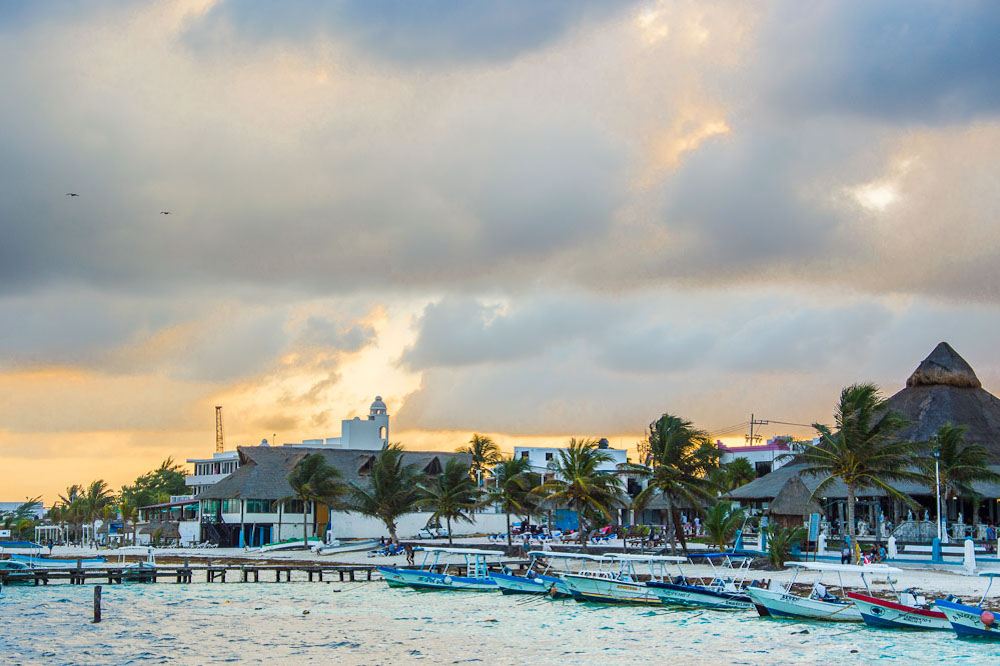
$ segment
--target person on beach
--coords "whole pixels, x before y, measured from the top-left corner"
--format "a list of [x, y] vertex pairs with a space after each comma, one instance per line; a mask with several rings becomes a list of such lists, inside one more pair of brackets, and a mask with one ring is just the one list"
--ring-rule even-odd
[[845, 542], [841, 550], [841, 564], [851, 564], [851, 551], [849, 543]]

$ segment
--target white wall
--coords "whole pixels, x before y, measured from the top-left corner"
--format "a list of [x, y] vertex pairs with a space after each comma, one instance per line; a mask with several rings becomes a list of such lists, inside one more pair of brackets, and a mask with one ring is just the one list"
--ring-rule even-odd
[[[355, 513], [347, 513], [335, 512], [332, 516], [332, 525], [334, 533], [338, 538], [375, 538], [388, 536], [388, 531], [381, 521]], [[476, 513], [474, 523], [451, 523], [454, 536], [478, 533], [492, 534], [506, 532], [506, 519], [504, 514], [488, 513]], [[424, 528], [430, 515], [429, 512], [403, 515], [397, 522], [397, 535], [401, 538], [413, 538]], [[521, 519], [512, 517], [513, 523]], [[299, 525], [299, 534], [301, 534], [301, 525]], [[442, 521], [442, 528], [446, 524]]]

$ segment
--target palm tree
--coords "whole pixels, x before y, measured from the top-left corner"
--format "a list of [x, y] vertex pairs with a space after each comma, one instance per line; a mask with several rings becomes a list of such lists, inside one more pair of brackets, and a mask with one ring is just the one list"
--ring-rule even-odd
[[452, 544], [451, 521], [475, 522], [471, 515], [479, 500], [481, 494], [476, 485], [469, 475], [469, 468], [459, 458], [451, 458], [447, 462], [443, 471], [435, 477], [420, 485], [421, 490], [425, 493], [425, 497], [417, 501], [417, 505], [433, 507], [434, 511], [427, 522], [437, 521], [444, 517], [447, 526], [449, 546]]
[[472, 455], [472, 463], [469, 469], [470, 477], [479, 483], [492, 468], [502, 460], [503, 456], [501, 450], [489, 437], [473, 434], [467, 445], [456, 448], [456, 452]]
[[[971, 485], [975, 481], [990, 482], [1000, 481], [1000, 475], [986, 467], [992, 461], [989, 451], [981, 445], [966, 444], [963, 439], [968, 426], [955, 426], [950, 423], [941, 426], [931, 441], [931, 450], [938, 454], [938, 462], [941, 496], [946, 498], [952, 494], [970, 498], [979, 497]], [[917, 461], [927, 484], [933, 488], [935, 482], [935, 458], [931, 456], [922, 456]]]
[[790, 558], [792, 549], [806, 538], [806, 530], [801, 526], [783, 527], [777, 522], [771, 524], [766, 528], [768, 536], [768, 558], [773, 566], [784, 568], [784, 563]]
[[710, 475], [713, 482], [721, 492], [728, 492], [748, 483], [756, 478], [756, 471], [747, 458], [743, 457], [737, 457], [728, 463], [722, 464]]
[[732, 503], [727, 501], [719, 501], [707, 511], [703, 524], [707, 533], [718, 547], [720, 552], [725, 551], [727, 543], [732, 540], [745, 519], [745, 511], [741, 509], [734, 509]]
[[912, 498], [892, 486], [890, 482], [905, 480], [919, 482], [924, 481], [924, 475], [912, 469], [913, 462], [925, 443], [895, 440], [896, 433], [909, 422], [903, 415], [886, 408], [886, 402], [875, 383], [860, 383], [843, 388], [835, 413], [836, 430], [817, 423], [812, 425], [820, 437], [818, 444], [806, 443], [795, 458], [806, 465], [802, 472], [825, 477], [813, 491], [810, 500], [820, 497], [835, 480], [839, 479], [847, 486], [847, 532], [852, 544], [856, 544], [854, 516], [857, 491], [867, 488], [879, 488], [891, 497], [912, 506], [917, 506]]
[[576, 512], [583, 549], [587, 549], [587, 532], [586, 512], [590, 510], [606, 517], [609, 521], [614, 519], [611, 511], [615, 504], [620, 502], [624, 494], [621, 480], [612, 473], [599, 471], [601, 465], [613, 462], [611, 455], [598, 447], [595, 441], [572, 438], [567, 448], [558, 452], [558, 457], [549, 462], [549, 468], [554, 474], [552, 479], [536, 488], [534, 492], [543, 497], [553, 506], [567, 505]]
[[417, 502], [422, 498], [418, 485], [422, 478], [415, 465], [407, 465], [403, 463], [404, 450], [400, 444], [392, 443], [376, 455], [371, 466], [371, 473], [366, 488], [351, 484], [352, 508], [365, 515], [380, 519], [385, 525], [393, 541], [397, 543], [396, 524], [399, 517], [415, 511]]
[[486, 491], [486, 496], [482, 504], [496, 504], [503, 510], [506, 516], [508, 548], [512, 547], [511, 530], [511, 514], [525, 512], [529, 500], [533, 498], [530, 491], [533, 486], [530, 482], [530, 461], [526, 458], [516, 458], [512, 457], [501, 460], [494, 469], [494, 486]]
[[318, 452], [305, 456], [298, 461], [286, 478], [294, 494], [283, 499], [299, 499], [303, 506], [303, 544], [308, 549], [308, 526], [307, 509], [310, 502], [326, 504], [331, 510], [339, 504], [339, 498], [347, 492], [347, 486], [341, 482], [342, 476], [338, 469], [328, 464], [323, 454]]
[[119, 510], [123, 523], [123, 532], [127, 524], [132, 522], [132, 543], [135, 544], [135, 520], [137, 517], [137, 507], [134, 506], [126, 500], [122, 500], [119, 506]]
[[645, 455], [645, 464], [639, 465], [627, 463], [618, 467], [648, 480], [648, 485], [633, 499], [633, 506], [640, 510], [657, 494], [661, 494], [667, 505], [667, 531], [673, 552], [678, 538], [686, 553], [686, 541], [677, 516], [681, 502], [685, 502], [697, 511], [703, 512], [702, 502], [713, 497], [714, 487], [708, 476], [717, 466], [719, 452], [710, 441], [706, 432], [693, 427], [691, 422], [669, 414], [665, 414], [649, 425], [649, 433], [641, 448]]

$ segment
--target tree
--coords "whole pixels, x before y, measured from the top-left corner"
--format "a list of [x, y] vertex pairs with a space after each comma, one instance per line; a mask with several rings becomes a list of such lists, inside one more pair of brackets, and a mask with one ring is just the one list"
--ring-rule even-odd
[[975, 499], [978, 495], [972, 487], [973, 481], [992, 482], [1000, 481], [1000, 475], [986, 467], [992, 462], [990, 452], [981, 445], [965, 444], [964, 437], [967, 427], [947, 423], [941, 426], [930, 442], [932, 455], [919, 457], [917, 461], [926, 483], [933, 488], [936, 481], [934, 452], [938, 453], [938, 461], [941, 497], [956, 495]]
[[375, 456], [371, 466], [371, 473], [367, 484], [363, 487], [351, 483], [350, 490], [352, 508], [365, 515], [380, 519], [385, 525], [393, 541], [397, 543], [396, 524], [399, 517], [415, 511], [417, 502], [422, 498], [418, 484], [423, 479], [415, 465], [403, 463], [404, 448], [398, 443], [392, 443]]
[[139, 476], [131, 486], [126, 485], [122, 489], [121, 495], [123, 499], [127, 499], [133, 506], [140, 507], [167, 502], [172, 495], [186, 495], [188, 491], [185, 481], [184, 467], [175, 463], [169, 456], [158, 468]]
[[557, 457], [550, 461], [548, 467], [554, 474], [553, 478], [535, 489], [536, 494], [545, 497], [549, 504], [554, 506], [567, 505], [575, 511], [578, 519], [581, 540], [585, 553], [587, 548], [587, 530], [586, 513], [588, 509], [598, 513], [610, 521], [614, 520], [611, 509], [621, 501], [624, 494], [620, 478], [611, 473], [598, 470], [601, 465], [613, 462], [611, 455], [598, 447], [597, 441], [572, 438], [566, 449], [560, 450]]
[[0, 512], [0, 523], [2, 523], [4, 529], [11, 529], [20, 537], [25, 530], [34, 527], [36, 520], [36, 510], [42, 506], [41, 497], [37, 497], [29, 499], [12, 510], [5, 512]]
[[138, 513], [137, 508], [126, 500], [122, 500], [118, 508], [120, 514], [123, 522], [123, 531], [128, 524], [132, 522], [132, 543], [135, 544], [135, 522]]
[[497, 464], [502, 460], [503, 456], [501, 450], [489, 437], [474, 434], [467, 445], [456, 448], [456, 452], [472, 455], [472, 463], [469, 469], [470, 477], [478, 482], [483, 477]]
[[103, 515], [103, 510], [114, 502], [114, 493], [103, 479], [92, 481], [86, 489], [82, 498], [83, 505], [87, 520], [91, 522]]
[[835, 430], [817, 423], [812, 425], [819, 436], [819, 443], [804, 443], [800, 452], [796, 456], [798, 462], [805, 463], [804, 473], [820, 475], [824, 478], [813, 491], [810, 500], [821, 496], [835, 480], [840, 479], [847, 486], [847, 534], [855, 545], [855, 506], [857, 491], [867, 488], [882, 489], [886, 494], [911, 506], [917, 506], [912, 498], [892, 486], [891, 482], [905, 480], [921, 482], [925, 476], [911, 468], [918, 453], [924, 447], [925, 443], [895, 440], [895, 434], [909, 422], [900, 413], [886, 409], [886, 402], [875, 383], [860, 383], [843, 388], [835, 413]]
[[806, 536], [806, 531], [802, 526], [782, 527], [777, 523], [772, 523], [766, 528], [768, 537], [768, 559], [774, 566], [783, 568], [785, 563], [790, 557], [792, 549], [803, 541]]
[[428, 520], [430, 522], [444, 518], [447, 526], [449, 546], [453, 541], [451, 526], [453, 520], [471, 523], [475, 521], [471, 515], [480, 498], [480, 493], [475, 482], [469, 475], [469, 467], [458, 458], [451, 458], [447, 462], [443, 471], [419, 486], [426, 496], [419, 500], [416, 505], [432, 507], [434, 511]]
[[719, 454], [716, 448], [710, 441], [706, 432], [693, 427], [691, 422], [669, 414], [663, 414], [658, 420], [650, 424], [649, 433], [641, 448], [646, 453], [644, 464], [638, 465], [627, 463], [619, 467], [649, 481], [648, 485], [633, 499], [633, 504], [638, 510], [647, 505], [652, 498], [658, 494], [662, 495], [667, 505], [667, 531], [673, 552], [678, 538], [686, 553], [686, 541], [681, 528], [678, 514], [681, 502], [685, 502], [695, 510], [703, 513], [702, 502], [713, 497], [714, 487], [708, 477], [713, 470], [717, 469]]
[[733, 540], [736, 532], [742, 526], [745, 516], [745, 511], [741, 509], [734, 509], [732, 503], [727, 501], [718, 501], [707, 512], [703, 524], [707, 533], [721, 552], [726, 550], [726, 544]]
[[339, 470], [328, 464], [322, 453], [317, 452], [306, 456], [297, 461], [293, 469], [286, 477], [293, 493], [289, 498], [301, 500], [303, 505], [303, 544], [308, 549], [307, 508], [310, 501], [328, 506], [331, 510], [339, 504], [339, 500], [347, 491], [347, 486], [342, 483], [342, 476]]
[[487, 491], [483, 504], [496, 504], [506, 515], [508, 549], [512, 546], [511, 533], [511, 514], [525, 512], [529, 499], [535, 499], [530, 492], [533, 486], [530, 479], [530, 461], [526, 458], [511, 458], [502, 459], [493, 470], [495, 485]]
[[746, 457], [736, 457], [730, 463], [720, 464], [718, 468], [711, 473], [710, 478], [721, 492], [728, 492], [748, 483], [756, 478], [756, 470]]

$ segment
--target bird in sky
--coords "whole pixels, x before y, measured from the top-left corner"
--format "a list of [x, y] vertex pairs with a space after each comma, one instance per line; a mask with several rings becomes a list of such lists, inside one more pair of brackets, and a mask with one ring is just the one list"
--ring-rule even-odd
[[74, 192], [69, 192], [71, 193], [67, 193], [66, 196], [73, 197], [79, 197], [80, 195]]
[[160, 211], [159, 215], [167, 215], [171, 214], [170, 211]]

